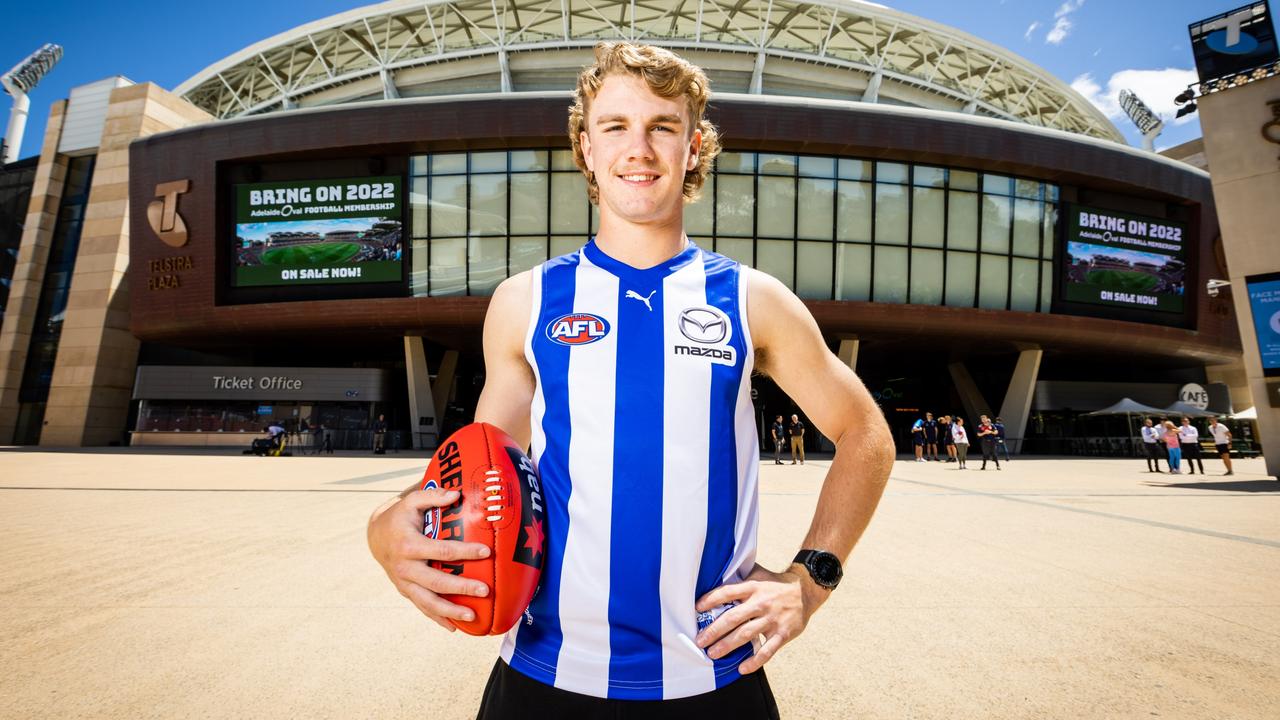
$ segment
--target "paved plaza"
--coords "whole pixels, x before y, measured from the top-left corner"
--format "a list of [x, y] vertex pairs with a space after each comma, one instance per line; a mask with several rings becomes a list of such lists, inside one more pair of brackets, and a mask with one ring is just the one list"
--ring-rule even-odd
[[[1208, 460], [1209, 477], [1148, 474], [1140, 460], [1021, 459], [999, 471], [899, 461], [878, 514], [848, 565], [844, 583], [804, 632], [766, 667], [784, 718], [1278, 718], [1280, 709], [1280, 482], [1264, 478], [1262, 460], [1238, 461], [1235, 477], [1221, 477], [1221, 462]], [[500, 641], [442, 632], [398, 595], [366, 552], [363, 528], [372, 508], [422, 474], [423, 455], [260, 458], [209, 452], [33, 452], [0, 450], [0, 716], [8, 718], [472, 718]], [[780, 569], [800, 545], [829, 461], [778, 467], [768, 460], [761, 468], [760, 562]]]

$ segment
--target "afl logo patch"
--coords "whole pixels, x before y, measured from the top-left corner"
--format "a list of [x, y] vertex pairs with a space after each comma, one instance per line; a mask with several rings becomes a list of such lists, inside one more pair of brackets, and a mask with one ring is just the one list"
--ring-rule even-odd
[[727, 316], [721, 311], [715, 308], [707, 306], [685, 308], [681, 311], [678, 322], [679, 331], [687, 338], [692, 341], [704, 344], [719, 344], [727, 340], [730, 324]]
[[[423, 534], [432, 539], [438, 539], [438, 535], [440, 527], [440, 508], [430, 508], [424, 514], [424, 527]], [[434, 480], [429, 480], [424, 485], [422, 489], [438, 489], [440, 485]]]
[[604, 318], [593, 314], [585, 313], [576, 313], [562, 316], [550, 322], [546, 328], [546, 336], [552, 341], [561, 345], [574, 346], [589, 344], [602, 339], [609, 333], [610, 325]]

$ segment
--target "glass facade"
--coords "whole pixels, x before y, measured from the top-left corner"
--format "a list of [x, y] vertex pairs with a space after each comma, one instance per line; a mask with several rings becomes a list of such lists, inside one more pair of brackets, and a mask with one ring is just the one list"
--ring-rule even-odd
[[33, 326], [29, 348], [19, 393], [19, 411], [13, 442], [20, 445], [30, 445], [38, 442], [48, 397], [78, 249], [96, 156], [83, 156], [70, 159], [65, 185], [54, 229]]
[[[698, 202], [685, 206], [685, 231], [694, 242], [775, 276], [804, 299], [851, 300], [1049, 312], [1059, 188], [1039, 181], [954, 168], [840, 157], [727, 151], [720, 156]], [[412, 293], [418, 296], [489, 295], [502, 279], [581, 246], [598, 225], [598, 212], [587, 200], [585, 180], [567, 150], [527, 150], [441, 153], [411, 158]]]

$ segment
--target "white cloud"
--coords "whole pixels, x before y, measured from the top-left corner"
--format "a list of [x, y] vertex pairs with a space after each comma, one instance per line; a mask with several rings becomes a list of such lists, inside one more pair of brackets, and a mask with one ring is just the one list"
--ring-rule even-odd
[[1024, 34], [1024, 38], [1029, 41], [1032, 39], [1032, 35], [1042, 24], [1038, 21], [1033, 21], [1026, 30]]
[[1071, 21], [1065, 16], [1057, 17], [1056, 22], [1046, 35], [1045, 42], [1054, 45], [1060, 45], [1068, 35], [1073, 25]]
[[1072, 0], [1068, 0], [1059, 7], [1055, 13], [1055, 18], [1061, 18], [1079, 9], [1084, 4], [1084, 0], [1077, 0], [1073, 3]]
[[1114, 73], [1107, 81], [1105, 90], [1087, 73], [1079, 76], [1072, 81], [1071, 87], [1091, 102], [1111, 119], [1128, 122], [1119, 104], [1120, 90], [1127, 89], [1134, 93], [1167, 124], [1182, 125], [1195, 119], [1189, 115], [1179, 119], [1173, 119], [1178, 107], [1172, 99], [1198, 79], [1193, 69], [1167, 68], [1158, 70], [1127, 69]]

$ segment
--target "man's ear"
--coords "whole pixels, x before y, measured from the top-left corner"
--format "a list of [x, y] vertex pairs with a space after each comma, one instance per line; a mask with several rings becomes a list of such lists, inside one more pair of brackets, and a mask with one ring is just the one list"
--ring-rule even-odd
[[592, 157], [592, 148], [589, 134], [585, 129], [579, 132], [579, 141], [585, 163], [590, 170], [593, 166]]
[[700, 150], [702, 142], [702, 135], [700, 129], [695, 127], [690, 140], [690, 155], [686, 165], [686, 171], [691, 172], [697, 168], [700, 161]]

